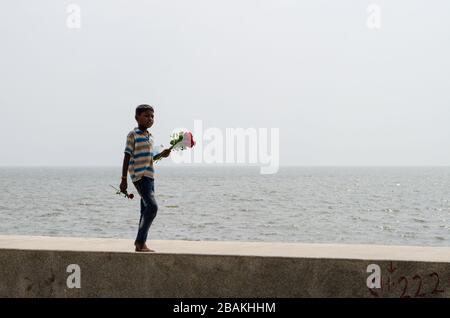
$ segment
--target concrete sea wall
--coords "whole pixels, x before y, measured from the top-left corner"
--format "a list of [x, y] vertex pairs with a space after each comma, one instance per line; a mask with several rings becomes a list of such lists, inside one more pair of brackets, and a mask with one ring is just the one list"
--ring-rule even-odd
[[19, 236], [0, 236], [0, 297], [230, 297], [435, 297], [450, 297], [450, 248], [440, 247], [387, 246], [243, 242], [189, 241], [150, 241], [149, 245], [156, 253], [134, 253], [132, 240], [88, 238], [70, 238]]

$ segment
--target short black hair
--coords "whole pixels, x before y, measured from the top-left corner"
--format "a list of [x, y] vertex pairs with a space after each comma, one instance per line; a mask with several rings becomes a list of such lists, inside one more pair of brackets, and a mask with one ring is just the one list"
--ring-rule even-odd
[[136, 117], [137, 116], [148, 110], [152, 111], [153, 113], [154, 111], [153, 107], [147, 104], [142, 104], [138, 106], [137, 107], [135, 113]]

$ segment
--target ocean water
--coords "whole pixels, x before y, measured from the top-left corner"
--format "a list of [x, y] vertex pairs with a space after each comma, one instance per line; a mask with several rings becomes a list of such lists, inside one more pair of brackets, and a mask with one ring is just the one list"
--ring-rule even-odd
[[[443, 167], [391, 168], [317, 168], [289, 167], [281, 168], [276, 175], [260, 175], [258, 167], [159, 167], [155, 179], [156, 198], [160, 208], [149, 233], [149, 239], [252, 241], [367, 244], [442, 246], [450, 246], [450, 168]], [[109, 185], [119, 186], [121, 168], [66, 168], [0, 168], [0, 234], [135, 238], [139, 217], [139, 197], [130, 200], [118, 195]], [[130, 181], [129, 192], [138, 194]]]

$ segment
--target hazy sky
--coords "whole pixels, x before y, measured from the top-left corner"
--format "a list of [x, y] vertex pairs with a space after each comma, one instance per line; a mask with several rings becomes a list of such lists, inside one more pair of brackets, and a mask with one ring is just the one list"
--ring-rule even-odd
[[[15, 0], [2, 2], [0, 13], [0, 99], [1, 165], [121, 165], [126, 133], [134, 127], [134, 108], [142, 102], [156, 106], [156, 122], [152, 132], [160, 143], [167, 143], [173, 128], [183, 126], [192, 129], [194, 120], [203, 120], [204, 128], [280, 128], [280, 164], [285, 165], [450, 165], [450, 0], [401, 0], [377, 1], [349, 0], [289, 0], [185, 0], [131, 1], [103, 0], [67, 1], [56, 0], [22, 1]], [[81, 7], [81, 29], [71, 29], [66, 26], [66, 8], [72, 2]], [[367, 28], [367, 6], [372, 3], [380, 4], [381, 12], [381, 30]]]

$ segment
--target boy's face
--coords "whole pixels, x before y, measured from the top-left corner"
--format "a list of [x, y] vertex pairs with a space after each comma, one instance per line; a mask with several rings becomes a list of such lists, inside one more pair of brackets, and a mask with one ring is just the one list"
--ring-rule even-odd
[[153, 125], [154, 121], [154, 112], [150, 110], [147, 110], [145, 111], [139, 115], [136, 116], [136, 119], [138, 123], [138, 125], [144, 127], [149, 128]]

